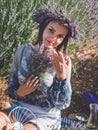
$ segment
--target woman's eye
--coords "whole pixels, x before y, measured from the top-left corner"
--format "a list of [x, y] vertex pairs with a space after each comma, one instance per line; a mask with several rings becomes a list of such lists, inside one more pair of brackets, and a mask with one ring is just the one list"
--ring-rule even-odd
[[64, 38], [64, 36], [62, 35], [58, 35], [58, 38]]
[[50, 28], [49, 27], [49, 31], [52, 33], [54, 33], [54, 30]]

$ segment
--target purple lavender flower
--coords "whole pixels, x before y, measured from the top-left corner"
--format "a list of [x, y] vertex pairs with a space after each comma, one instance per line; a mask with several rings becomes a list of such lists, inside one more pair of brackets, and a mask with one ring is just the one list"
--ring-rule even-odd
[[32, 59], [32, 74], [37, 76], [40, 77], [42, 73], [44, 73], [47, 69], [48, 68], [52, 65], [51, 64], [49, 57], [48, 58], [47, 54], [43, 53], [41, 54], [37, 52], [33, 54]]

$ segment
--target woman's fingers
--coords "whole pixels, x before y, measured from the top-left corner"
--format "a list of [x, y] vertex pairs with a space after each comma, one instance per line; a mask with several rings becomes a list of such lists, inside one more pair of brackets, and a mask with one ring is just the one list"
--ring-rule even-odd
[[65, 60], [65, 57], [63, 53], [61, 52], [54, 52], [51, 58], [51, 62], [52, 64], [54, 69], [55, 69], [58, 79], [62, 79], [62, 80], [66, 78], [66, 70], [68, 66], [69, 62], [68, 61], [70, 60], [66, 59], [68, 60]]
[[30, 76], [30, 77], [27, 82], [26, 85], [26, 89], [30, 92], [31, 92], [35, 91], [38, 87], [39, 80], [37, 76], [35, 77]]
[[57, 67], [59, 63], [60, 64], [61, 62], [61, 64], [65, 64], [65, 62], [63, 54], [60, 52], [56, 53], [58, 52], [54, 52], [53, 56], [51, 58], [52, 65], [55, 66], [56, 65]]
[[30, 76], [25, 83], [26, 84], [21, 85], [18, 90], [17, 93], [18, 91], [18, 95], [23, 96], [27, 95], [31, 93], [37, 89], [38, 87], [39, 80], [37, 76], [34, 77]]
[[36, 86], [32, 86], [30, 89], [32, 90], [33, 93], [38, 87], [38, 84]]
[[55, 52], [54, 50], [52, 57], [51, 58], [52, 62], [53, 60], [59, 62], [64, 62], [64, 57], [63, 53], [59, 52]]
[[34, 87], [39, 83], [39, 79], [36, 77], [32, 79], [29, 85], [30, 88]]
[[37, 76], [35, 77], [30, 76], [28, 80], [27, 80], [25, 84], [26, 84], [27, 87], [31, 87], [32, 85], [36, 85], [37, 84], [39, 80]]

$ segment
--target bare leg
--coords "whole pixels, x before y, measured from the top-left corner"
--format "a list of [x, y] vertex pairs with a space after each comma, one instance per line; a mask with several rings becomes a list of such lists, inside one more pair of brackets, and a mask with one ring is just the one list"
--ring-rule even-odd
[[[11, 130], [12, 126], [11, 125], [10, 120], [7, 115], [8, 115], [8, 112], [0, 112], [0, 130]], [[33, 123], [29, 123], [24, 125], [24, 130], [37, 130], [37, 129], [36, 125], [31, 124]]]
[[9, 119], [5, 113], [1, 112], [0, 113], [0, 130], [10, 130], [11, 128], [10, 120]]
[[37, 130], [37, 127], [31, 123], [26, 124], [24, 126], [24, 130]]

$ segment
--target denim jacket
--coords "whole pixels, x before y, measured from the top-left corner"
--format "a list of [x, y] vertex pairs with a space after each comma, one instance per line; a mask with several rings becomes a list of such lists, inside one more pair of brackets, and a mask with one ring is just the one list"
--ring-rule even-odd
[[[11, 65], [10, 75], [8, 87], [8, 93], [10, 97], [18, 101], [19, 101], [30, 104], [46, 108], [51, 108], [55, 107], [60, 110], [67, 108], [70, 105], [72, 92], [71, 87], [70, 81], [71, 73], [71, 62], [70, 60], [69, 65], [67, 71], [66, 70], [67, 79], [62, 81], [57, 79], [55, 75], [56, 75], [56, 73], [52, 67], [52, 66], [47, 69], [44, 73], [40, 81], [38, 89], [34, 92], [26, 96], [22, 97], [18, 97], [16, 93], [16, 92], [20, 85], [24, 84], [25, 81], [31, 74], [30, 66], [31, 67], [30, 61], [31, 63], [30, 59], [32, 59], [32, 55], [34, 54], [34, 48], [30, 45], [22, 45], [21, 47], [17, 49], [15, 56]], [[33, 64], [32, 65], [33, 67]]]

